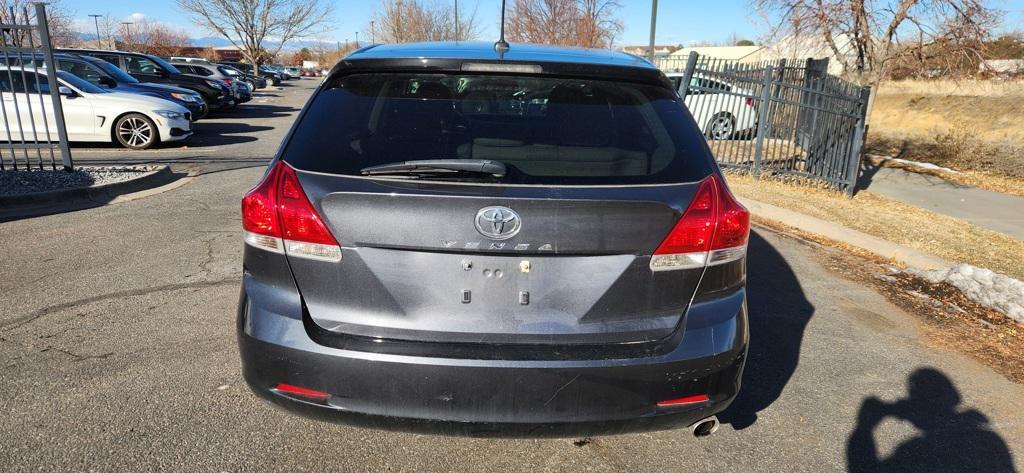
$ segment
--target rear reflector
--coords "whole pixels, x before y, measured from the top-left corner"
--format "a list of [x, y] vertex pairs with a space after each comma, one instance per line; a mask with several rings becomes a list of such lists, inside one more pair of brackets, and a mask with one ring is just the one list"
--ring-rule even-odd
[[321, 391], [305, 388], [287, 384], [276, 384], [273, 389], [278, 392], [289, 396], [319, 403], [325, 403], [330, 396], [328, 393]]
[[709, 398], [705, 393], [696, 395], [661, 401], [657, 403], [657, 407], [671, 407], [691, 405], [707, 402]]
[[303, 258], [333, 262], [341, 261], [342, 256], [340, 247], [305, 194], [293, 169], [279, 160], [265, 176], [262, 182], [243, 197], [242, 204], [243, 227], [245, 231], [245, 242], [253, 247]]
[[658, 271], [697, 268], [734, 261], [744, 257], [749, 233], [749, 212], [735, 200], [717, 174], [713, 174], [701, 182], [690, 203], [683, 215], [653, 254], [650, 263], [651, 270]]

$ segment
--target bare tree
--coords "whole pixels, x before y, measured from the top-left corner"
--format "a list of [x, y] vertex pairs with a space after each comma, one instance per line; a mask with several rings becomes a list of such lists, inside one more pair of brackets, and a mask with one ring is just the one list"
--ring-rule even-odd
[[184, 49], [191, 45], [188, 33], [184, 30], [173, 28], [163, 23], [146, 20], [134, 22], [130, 25], [120, 24], [120, 34], [129, 49], [159, 56], [169, 56], [180, 55]]
[[507, 18], [507, 30], [508, 38], [513, 41], [561, 45], [603, 48], [611, 47], [615, 39], [623, 31], [623, 25], [616, 15], [621, 7], [617, 0], [515, 0]]
[[[47, 3], [46, 14], [48, 21], [50, 36], [54, 46], [63, 47], [77, 46], [79, 42], [78, 34], [75, 30], [72, 16], [68, 10], [61, 4], [60, 0], [54, 0]], [[36, 23], [35, 1], [29, 0], [0, 0], [0, 23], [7, 24], [15, 24]], [[15, 30], [13, 40], [17, 42], [28, 43], [28, 38], [25, 30]], [[39, 45], [39, 38], [36, 34], [32, 40]]]
[[[177, 0], [177, 4], [199, 24], [228, 40], [233, 46], [237, 47], [248, 62], [258, 65], [264, 56], [274, 57], [288, 41], [321, 32], [326, 26], [332, 11], [332, 3], [322, 0]], [[277, 44], [273, 49], [267, 46], [272, 42]]]
[[794, 54], [805, 54], [800, 44], [816, 43], [823, 44], [834, 60], [838, 61], [851, 79], [864, 84], [877, 84], [893, 64], [912, 62], [927, 64], [941, 59], [949, 68], [966, 60], [981, 59], [979, 48], [997, 23], [998, 13], [986, 0], [752, 0], [754, 6], [773, 26], [771, 40], [789, 42]]
[[[373, 16], [371, 36], [378, 42], [395, 43], [426, 41], [464, 40], [476, 38], [480, 33], [480, 26], [476, 18], [476, 11], [464, 12], [462, 8], [456, 16], [453, 6], [447, 3], [429, 2], [418, 0], [383, 0], [379, 8]], [[458, 17], [458, 26], [455, 22]]]

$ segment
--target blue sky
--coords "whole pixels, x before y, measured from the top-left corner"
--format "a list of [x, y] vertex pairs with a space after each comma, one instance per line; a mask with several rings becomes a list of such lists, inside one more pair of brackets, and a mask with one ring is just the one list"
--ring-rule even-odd
[[[749, 0], [659, 0], [658, 44], [685, 44], [696, 41], [723, 41], [734, 33], [741, 38], [756, 39], [763, 26], [758, 18], [751, 10]], [[160, 21], [187, 30], [194, 38], [211, 35], [190, 22], [177, 8], [174, 0], [133, 0], [116, 2], [108, 0], [64, 0], [63, 5], [70, 9], [86, 33], [92, 31], [92, 22], [88, 14], [110, 14], [118, 20], [140, 15], [150, 20]], [[356, 30], [365, 42], [370, 18], [381, 0], [335, 0], [335, 12], [331, 30], [316, 38], [329, 41], [355, 40]], [[650, 14], [650, 0], [619, 0], [623, 7], [620, 13], [625, 29], [617, 44], [643, 44], [647, 42]], [[500, 0], [460, 0], [460, 10], [467, 12], [475, 8], [484, 28], [484, 38], [496, 37]], [[1011, 30], [1024, 30], [1024, 0], [996, 0], [995, 5], [1007, 11], [1004, 28]]]

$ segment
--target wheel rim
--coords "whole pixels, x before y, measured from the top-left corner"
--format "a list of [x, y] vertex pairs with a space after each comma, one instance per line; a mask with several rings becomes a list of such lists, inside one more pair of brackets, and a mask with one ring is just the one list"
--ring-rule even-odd
[[147, 145], [152, 140], [153, 134], [153, 129], [146, 120], [136, 117], [130, 117], [122, 120], [118, 128], [118, 134], [122, 141], [132, 147], [137, 147]]
[[728, 117], [717, 117], [713, 122], [711, 127], [712, 135], [715, 139], [725, 139], [732, 135], [732, 120]]

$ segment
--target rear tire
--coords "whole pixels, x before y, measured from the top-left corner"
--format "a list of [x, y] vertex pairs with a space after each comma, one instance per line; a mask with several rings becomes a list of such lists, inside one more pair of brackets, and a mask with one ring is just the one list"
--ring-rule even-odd
[[735, 119], [727, 112], [721, 112], [712, 117], [705, 130], [705, 134], [708, 139], [719, 140], [726, 140], [730, 139], [734, 136], [736, 126]]
[[124, 147], [135, 150], [142, 150], [150, 148], [159, 142], [159, 132], [152, 120], [140, 113], [129, 113], [117, 119], [113, 127], [113, 132], [115, 140]]
[[276, 77], [271, 77], [269, 80], [271, 85], [274, 86], [278, 86], [280, 82]]
[[257, 85], [255, 81], [249, 80], [245, 82], [252, 92], [256, 91], [257, 89]]

